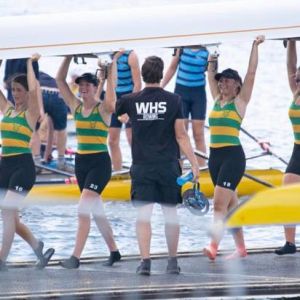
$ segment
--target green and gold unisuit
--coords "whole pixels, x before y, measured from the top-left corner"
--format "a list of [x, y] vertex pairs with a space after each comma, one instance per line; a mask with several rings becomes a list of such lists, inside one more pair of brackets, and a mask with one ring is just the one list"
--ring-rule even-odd
[[294, 134], [295, 144], [300, 144], [300, 105], [298, 105], [293, 101], [289, 109], [288, 113], [290, 120], [292, 124]]
[[228, 146], [232, 146], [241, 145], [239, 137], [239, 133], [242, 121], [242, 119], [237, 111], [234, 101], [227, 103], [221, 108], [220, 101], [216, 101], [212, 110], [209, 116], [210, 138], [210, 147], [214, 148], [218, 148]]
[[2, 119], [1, 124], [2, 151], [2, 156], [10, 156], [22, 154], [27, 153], [31, 153], [31, 149], [29, 145], [33, 131], [29, 125], [26, 118], [25, 111], [21, 112], [15, 116], [12, 116], [12, 112], [14, 111], [14, 107], [10, 107], [7, 111]]
[[107, 145], [108, 127], [103, 120], [99, 112], [98, 108], [100, 103], [94, 107], [92, 111], [88, 117], [84, 117], [82, 114], [82, 104], [76, 108], [74, 118], [75, 118], [76, 134], [78, 143], [77, 150], [78, 154], [86, 154], [102, 152], [108, 151]]

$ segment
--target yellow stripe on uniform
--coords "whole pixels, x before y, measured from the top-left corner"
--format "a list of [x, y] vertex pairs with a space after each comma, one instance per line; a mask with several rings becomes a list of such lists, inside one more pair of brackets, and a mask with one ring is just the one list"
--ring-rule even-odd
[[210, 129], [210, 133], [213, 134], [229, 135], [234, 136], [238, 136], [239, 134], [239, 130], [235, 128], [229, 127], [218, 126], [214, 126]]

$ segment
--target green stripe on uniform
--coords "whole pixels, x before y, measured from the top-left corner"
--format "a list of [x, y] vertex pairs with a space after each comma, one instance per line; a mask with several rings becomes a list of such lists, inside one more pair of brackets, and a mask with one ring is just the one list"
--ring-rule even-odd
[[2, 151], [2, 155], [16, 154], [25, 153], [31, 153], [31, 149], [20, 147], [5, 147]]
[[81, 151], [102, 151], [100, 152], [106, 151], [108, 150], [107, 145], [101, 144], [87, 144], [81, 143], [79, 144], [78, 145], [78, 150]]
[[90, 129], [76, 128], [76, 132], [78, 136], [90, 136], [103, 137], [107, 137], [108, 135], [108, 131], [105, 131], [97, 129]]
[[240, 141], [238, 137], [226, 135], [211, 135], [211, 136], [210, 140], [212, 144], [218, 144], [223, 143], [236, 145], [240, 145]]
[[28, 135], [16, 132], [10, 131], [2, 130], [1, 135], [2, 139], [13, 139], [23, 141], [28, 143], [29, 142], [30, 142], [31, 137], [28, 136]]
[[213, 126], [234, 127], [232, 128], [240, 129], [240, 127], [241, 123], [235, 120], [228, 118], [211, 118], [210, 117], [209, 122], [210, 127]]

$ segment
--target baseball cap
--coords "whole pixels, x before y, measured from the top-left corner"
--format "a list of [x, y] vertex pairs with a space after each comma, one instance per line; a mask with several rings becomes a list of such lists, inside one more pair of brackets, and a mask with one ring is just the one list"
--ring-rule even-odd
[[223, 77], [231, 79], [235, 79], [233, 80], [238, 81], [242, 86], [242, 80], [237, 71], [233, 69], [229, 68], [224, 70], [220, 73], [218, 73], [215, 75], [215, 79], [218, 81]]
[[85, 73], [80, 76], [76, 78], [75, 83], [78, 84], [79, 84], [80, 81], [83, 80], [93, 84], [93, 85], [97, 86], [98, 84], [98, 80], [96, 76], [94, 74], [90, 73]]

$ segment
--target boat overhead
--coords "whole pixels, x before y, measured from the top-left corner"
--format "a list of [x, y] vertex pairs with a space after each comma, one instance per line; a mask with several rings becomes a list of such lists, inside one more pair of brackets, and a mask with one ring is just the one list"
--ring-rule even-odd
[[298, 0], [291, 0], [278, 2], [254, 0], [227, 1], [226, 2], [190, 4], [167, 6], [130, 8], [83, 12], [18, 16], [0, 17], [1, 38], [0, 59], [28, 57], [37, 52], [44, 56], [90, 53], [98, 53], [118, 50], [122, 48], [128, 49], [153, 47], [170, 47], [190, 45], [207, 44], [232, 41], [250, 40], [263, 33], [268, 39], [277, 39], [300, 36], [300, 26], [299, 15], [300, 9]]

